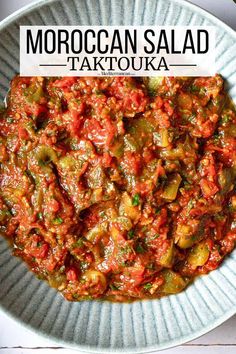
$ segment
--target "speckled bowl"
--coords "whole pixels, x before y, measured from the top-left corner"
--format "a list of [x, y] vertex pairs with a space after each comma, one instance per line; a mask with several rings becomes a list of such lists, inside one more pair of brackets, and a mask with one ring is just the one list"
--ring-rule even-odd
[[[115, 352], [142, 353], [174, 346], [193, 339], [211, 330], [226, 320], [236, 312], [236, 250], [230, 255], [219, 269], [198, 279], [184, 292], [157, 300], [149, 301], [140, 301], [130, 304], [124, 304], [104, 302], [92, 302], [70, 303], [44, 282], [37, 280], [20, 260], [11, 256], [11, 252], [3, 238], [0, 238], [0, 307], [22, 324], [39, 333], [63, 345], [91, 352]], [[212, 25], [216, 27], [217, 39], [217, 71], [227, 78], [230, 94], [236, 101], [236, 37], [235, 32], [213, 16], [193, 5], [181, 0], [48, 0], [43, 0], [12, 15], [0, 24], [0, 98], [3, 99], [8, 89], [10, 80], [19, 70], [19, 26], [24, 24], [41, 25], [174, 25]]]

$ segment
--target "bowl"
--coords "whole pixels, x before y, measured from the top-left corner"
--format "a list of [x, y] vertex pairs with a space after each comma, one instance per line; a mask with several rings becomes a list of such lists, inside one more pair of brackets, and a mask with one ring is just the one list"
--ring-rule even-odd
[[[219, 269], [199, 278], [182, 293], [155, 300], [137, 301], [133, 303], [88, 302], [72, 303], [68, 302], [45, 282], [38, 280], [19, 259], [13, 257], [6, 241], [0, 236], [0, 307], [23, 325], [61, 345], [95, 353], [110, 352], [143, 353], [167, 348], [184, 343], [208, 332], [236, 313], [236, 250], [225, 260]], [[236, 33], [209, 13], [183, 0], [145, 0], [42, 0], [15, 13], [0, 24], [0, 99], [3, 100], [8, 90], [10, 80], [19, 70], [19, 25], [213, 25], [216, 29], [216, 61], [217, 71], [227, 79], [229, 93], [236, 102]]]

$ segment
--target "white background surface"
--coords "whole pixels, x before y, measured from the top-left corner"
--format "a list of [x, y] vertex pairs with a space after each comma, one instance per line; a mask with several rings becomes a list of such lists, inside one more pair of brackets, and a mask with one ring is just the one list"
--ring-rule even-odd
[[[58, 348], [58, 345], [34, 334], [24, 328], [1, 312], [0, 313], [0, 354], [74, 354], [79, 353], [76, 351], [64, 348]], [[179, 347], [164, 351], [163, 354], [236, 354], [236, 316], [235, 316], [213, 331], [202, 337], [190, 343], [188, 343]], [[214, 14], [229, 25], [236, 30], [236, 4], [231, 0], [192, 0], [191, 2], [196, 4], [208, 10]], [[0, 0], [0, 20], [4, 19], [8, 15], [27, 4], [38, 1], [36, 0]]]

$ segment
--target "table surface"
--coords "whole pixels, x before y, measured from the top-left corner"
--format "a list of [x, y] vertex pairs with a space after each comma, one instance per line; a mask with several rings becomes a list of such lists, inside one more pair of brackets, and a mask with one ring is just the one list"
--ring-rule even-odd
[[[0, 354], [50, 354], [54, 353], [61, 354], [72, 354], [78, 352], [73, 350], [65, 348], [58, 348], [58, 345], [41, 337], [36, 335], [30, 331], [23, 328], [17, 323], [0, 311]], [[165, 354], [204, 354], [223, 354], [227, 351], [227, 354], [236, 354], [236, 315], [218, 328], [196, 340], [175, 348], [164, 351]], [[233, 0], [192, 0], [190, 1], [206, 9], [214, 14], [226, 23], [236, 30], [236, 5]], [[19, 8], [32, 2], [36, 2], [36, 0], [0, 0], [0, 20], [1, 20]]]

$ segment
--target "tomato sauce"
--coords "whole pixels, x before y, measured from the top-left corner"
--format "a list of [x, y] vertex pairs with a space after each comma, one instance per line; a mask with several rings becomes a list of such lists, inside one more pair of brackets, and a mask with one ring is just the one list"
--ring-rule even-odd
[[236, 166], [236, 116], [234, 108], [224, 89], [223, 79], [218, 75], [207, 78], [132, 78], [128, 77], [100, 78], [67, 78], [16, 77], [12, 80], [6, 106], [0, 112], [0, 231], [11, 241], [14, 255], [21, 257], [36, 274], [61, 292], [68, 301], [79, 301], [85, 299], [106, 299], [114, 301], [127, 301], [146, 298], [157, 298], [182, 291], [195, 277], [217, 268], [227, 254], [233, 250], [236, 240], [236, 197], [235, 188]]

